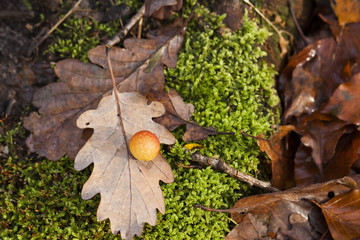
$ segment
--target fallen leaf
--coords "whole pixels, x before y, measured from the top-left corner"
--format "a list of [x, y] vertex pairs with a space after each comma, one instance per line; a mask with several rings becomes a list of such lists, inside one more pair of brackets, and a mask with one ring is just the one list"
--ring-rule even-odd
[[187, 150], [200, 149], [205, 148], [205, 147], [199, 144], [195, 143], [188, 143], [190, 144], [185, 144], [184, 146]]
[[294, 160], [294, 176], [297, 186], [301, 186], [339, 178], [346, 176], [350, 174], [350, 170], [354, 163], [358, 158], [358, 152], [360, 148], [360, 131], [355, 131], [343, 135], [339, 140], [335, 149], [335, 153], [331, 159], [324, 161], [323, 174], [323, 179], [322, 179], [319, 168], [317, 166], [314, 162], [312, 155], [312, 149], [301, 144], [300, 145], [296, 153]]
[[194, 106], [190, 103], [185, 103], [179, 94], [170, 87], [168, 91], [163, 91], [159, 93], [148, 96], [149, 98], [158, 100], [163, 103], [167, 111], [164, 115], [160, 117], [155, 119], [155, 121], [167, 127], [171, 131], [175, 130], [176, 128], [189, 122], [194, 111]]
[[187, 142], [190, 141], [197, 141], [205, 139], [210, 135], [224, 134], [233, 135], [233, 132], [218, 132], [215, 128], [211, 127], [204, 127], [199, 125], [191, 120], [191, 116], [194, 111], [194, 106], [189, 103], [185, 103], [179, 94], [170, 87], [168, 91], [164, 91], [159, 90], [153, 94], [145, 94], [150, 99], [159, 101], [164, 104], [167, 111], [163, 116], [154, 119], [156, 122], [165, 126], [171, 131], [182, 125], [186, 125], [186, 131], [183, 136], [182, 139]]
[[332, 58], [328, 59], [329, 62], [337, 62], [344, 70], [344, 64], [349, 64], [350, 72], [353, 75], [343, 75], [344, 82], [350, 80], [350, 77], [360, 72], [358, 65], [360, 64], [360, 22], [353, 23], [347, 24], [344, 26], [340, 26], [338, 22], [331, 18], [327, 18], [321, 15], [320, 16], [324, 22], [329, 24], [330, 29], [336, 40], [337, 48], [332, 57]]
[[173, 13], [173, 11], [178, 11], [181, 9], [183, 2], [182, 0], [145, 0], [145, 16], [149, 17], [152, 16], [158, 19], [163, 20], [169, 18]]
[[303, 114], [310, 114], [318, 109], [320, 105], [331, 97], [336, 88], [346, 80], [343, 75], [343, 69], [347, 65], [349, 55], [346, 53], [344, 48], [338, 47], [336, 41], [332, 38], [327, 38], [315, 42], [308, 46], [290, 61], [280, 76], [279, 83], [279, 88], [283, 95], [284, 107], [285, 112], [284, 117], [285, 123], [291, 123], [291, 117], [297, 117]]
[[360, 145], [360, 131], [355, 131], [348, 134], [344, 134], [340, 139], [337, 145], [335, 154], [333, 158], [328, 162], [324, 168], [324, 176], [325, 180], [336, 179], [350, 174], [350, 170], [354, 163], [359, 157]]
[[278, 34], [279, 38], [279, 43], [281, 51], [280, 57], [283, 58], [287, 55], [288, 51], [288, 50], [290, 47], [290, 42], [284, 38], [281, 34], [282, 33]]
[[354, 180], [359, 183], [360, 175], [356, 175], [351, 178], [347, 177], [320, 184], [315, 184], [305, 187], [298, 187], [281, 192], [252, 196], [241, 199], [230, 209], [226, 210], [215, 210], [222, 212], [230, 212], [232, 217], [238, 224], [228, 235], [225, 239], [273, 239], [269, 236], [275, 236], [276, 239], [286, 239], [291, 237], [291, 239], [320, 239], [323, 233], [327, 231], [326, 223], [322, 215], [317, 213], [316, 206], [309, 201], [323, 202], [329, 200], [329, 193], [333, 194], [336, 196], [348, 192], [354, 187]]
[[340, 25], [343, 26], [346, 24], [351, 23], [360, 22], [360, 2], [356, 0], [333, 0], [331, 1], [330, 2], [332, 7], [338, 19]]
[[[324, 168], [333, 157], [335, 153], [336, 147], [341, 136], [346, 133], [352, 132], [354, 128], [342, 121], [332, 117], [327, 118], [329, 119], [315, 119], [310, 121], [303, 120], [306, 122], [306, 126], [303, 128], [298, 126], [296, 129], [299, 134], [302, 135], [301, 142], [306, 146], [312, 148], [312, 158], [314, 162], [318, 168], [322, 177]], [[325, 118], [328, 116], [323, 116]]]
[[352, 191], [338, 195], [333, 198], [327, 202], [323, 204], [316, 204], [321, 208], [326, 220], [330, 230], [331, 234], [335, 240], [347, 240], [356, 239], [360, 237], [360, 189], [353, 189]]
[[360, 46], [359, 35], [360, 23], [347, 24], [341, 27], [336, 20], [321, 18], [329, 24], [334, 37], [319, 40], [309, 45], [291, 60], [282, 73], [279, 80], [279, 88], [284, 105], [284, 123], [294, 125], [302, 144], [297, 146], [298, 151], [294, 159], [294, 168], [295, 180], [298, 185], [310, 184], [344, 176], [350, 172], [351, 166], [356, 159], [356, 153], [358, 149], [355, 125], [358, 117], [356, 101], [347, 101], [346, 96], [357, 99], [357, 84], [352, 81], [357, 81], [355, 76], [359, 73]]
[[272, 135], [269, 140], [263, 138], [263, 134], [257, 137], [257, 143], [261, 151], [265, 151], [268, 156], [271, 160], [272, 172], [272, 177], [271, 182], [273, 187], [280, 189], [287, 189], [295, 186], [293, 175], [294, 167], [292, 161], [291, 147], [285, 145], [285, 141], [282, 140], [291, 132], [295, 130], [295, 127], [291, 125], [279, 126], [279, 131]]
[[314, 162], [312, 158], [312, 150], [310, 147], [306, 147], [302, 142], [299, 146], [295, 155], [294, 162], [294, 177], [296, 184], [296, 186], [306, 186], [315, 183], [321, 182], [321, 178], [319, 169]]
[[[75, 159], [75, 169], [79, 171], [94, 163], [94, 168], [90, 177], [83, 187], [82, 194], [82, 199], [89, 199], [100, 192], [101, 200], [97, 213], [97, 218], [101, 221], [109, 218], [111, 223], [111, 229], [114, 234], [120, 231], [122, 239], [131, 239], [135, 234], [140, 236], [145, 222], [155, 226], [157, 219], [157, 209], [164, 214], [166, 209], [161, 189], [159, 185], [159, 180], [168, 183], [173, 182], [173, 174], [170, 166], [160, 153], [154, 160], [147, 162], [136, 160], [130, 153], [128, 149], [128, 142], [134, 134], [141, 130], [147, 130], [157, 135], [161, 143], [174, 144], [176, 139], [166, 128], [152, 121], [152, 117], [157, 117], [165, 113], [165, 109], [161, 103], [153, 102], [148, 105], [146, 98], [137, 93], [120, 93], [116, 91], [112, 95], [103, 97], [96, 109], [83, 112], [77, 120], [77, 126], [82, 129], [89, 128], [95, 129], [93, 135], [81, 149]], [[120, 102], [122, 123], [120, 119], [117, 102], [114, 94], [118, 94]]]
[[231, 30], [234, 31], [238, 30], [242, 25], [242, 21], [245, 10], [244, 11], [245, 7], [248, 11], [249, 9], [248, 5], [244, 4], [240, 1], [234, 0], [225, 0], [221, 1], [215, 1], [214, 4], [215, 4], [214, 8], [217, 14], [221, 15], [226, 14], [226, 16], [224, 20], [224, 23], [228, 25]]
[[327, 104], [321, 112], [324, 113], [329, 113], [344, 121], [358, 125], [360, 125], [360, 103], [359, 105], [360, 99], [360, 72], [359, 74], [354, 75], [349, 82], [346, 82], [340, 85], [335, 91]]
[[[95, 108], [102, 97], [111, 93], [112, 87], [105, 54], [105, 46], [99, 46], [89, 51], [89, 58], [94, 64], [81, 62], [77, 60], [69, 59], [61, 61], [56, 64], [55, 71], [61, 82], [52, 83], [42, 88], [34, 94], [33, 105], [39, 108], [39, 113], [33, 112], [24, 119], [24, 127], [32, 132], [26, 141], [29, 150], [47, 158], [51, 160], [56, 160], [67, 154], [73, 159], [81, 147], [85, 144], [86, 138], [83, 138], [83, 130], [76, 127], [75, 122], [79, 115], [84, 111]], [[137, 91], [144, 95], [163, 90], [164, 86], [163, 64], [172, 67], [176, 67], [177, 51], [181, 46], [183, 38], [181, 28], [174, 26], [170, 29], [166, 29], [158, 32], [158, 36], [147, 39], [125, 39], [123, 48], [112, 48], [109, 52], [119, 92], [130, 91]]]

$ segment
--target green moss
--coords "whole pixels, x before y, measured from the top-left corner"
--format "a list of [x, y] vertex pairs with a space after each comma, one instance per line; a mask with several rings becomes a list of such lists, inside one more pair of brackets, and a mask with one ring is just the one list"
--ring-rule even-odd
[[[253, 135], [263, 133], [267, 135], [272, 131], [271, 127], [275, 122], [277, 116], [273, 114], [274, 108], [279, 102], [274, 86], [274, 79], [275, 71], [273, 66], [269, 66], [260, 59], [267, 54], [259, 48], [269, 35], [268, 31], [259, 27], [245, 16], [243, 24], [243, 28], [233, 33], [220, 34], [217, 30], [222, 27], [221, 17], [208, 13], [206, 9], [199, 8], [197, 13], [204, 16], [203, 22], [192, 21], [187, 32], [183, 50], [179, 55], [177, 68], [167, 70], [167, 84], [176, 89], [185, 100], [195, 105], [195, 112], [192, 118], [201, 125], [214, 127], [220, 131], [230, 131], [235, 132], [234, 136], [223, 135], [213, 136], [201, 142], [206, 148], [202, 150], [203, 154], [210, 156], [220, 156], [236, 168], [247, 173], [254, 173], [257, 168], [260, 151], [255, 141], [241, 135], [241, 130]], [[193, 31], [200, 28], [200, 31]]]
[[[101, 43], [103, 39], [111, 39], [121, 27], [119, 21], [113, 21], [106, 23], [100, 23], [85, 17], [83, 18], [70, 17], [56, 29], [53, 35], [56, 39], [56, 42], [50, 45], [48, 49], [45, 53], [49, 52], [53, 53], [62, 58], [74, 58], [79, 59], [85, 62], [88, 62], [88, 51]], [[143, 1], [135, 0], [117, 0], [113, 2], [117, 4], [126, 3], [131, 9], [135, 10], [141, 7]]]
[[110, 38], [115, 35], [120, 26], [120, 22], [112, 22], [108, 24], [102, 24], [92, 20], [85, 18], [81, 18], [71, 17], [64, 22], [60, 27], [56, 29], [54, 35], [57, 40], [55, 43], [50, 45], [48, 51], [57, 55], [63, 58], [76, 58], [81, 60], [85, 62], [89, 62], [87, 57], [88, 51], [96, 46], [100, 43], [100, 39], [104, 37]]

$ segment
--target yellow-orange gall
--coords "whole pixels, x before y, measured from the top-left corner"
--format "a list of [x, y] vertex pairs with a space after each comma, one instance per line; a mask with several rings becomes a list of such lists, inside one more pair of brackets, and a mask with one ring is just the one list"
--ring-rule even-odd
[[150, 161], [154, 159], [158, 154], [160, 150], [160, 144], [159, 140], [156, 135], [149, 131], [144, 130], [138, 132], [133, 135], [129, 143], [129, 147], [130, 151], [135, 158], [142, 161]]

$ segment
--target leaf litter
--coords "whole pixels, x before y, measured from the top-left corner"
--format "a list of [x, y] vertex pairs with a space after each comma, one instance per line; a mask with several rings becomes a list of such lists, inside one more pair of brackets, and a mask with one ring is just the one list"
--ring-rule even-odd
[[[358, 183], [360, 179], [360, 175], [354, 175], [354, 176], [311, 185], [304, 187], [298, 187], [280, 192], [256, 195], [240, 199], [232, 208], [223, 210], [206, 208], [200, 205], [195, 206], [210, 211], [231, 213], [231, 217], [237, 224], [226, 237], [225, 240], [270, 239], [303, 239], [316, 240], [326, 235], [327, 229], [324, 217], [319, 211], [319, 208], [312, 202], [327, 202], [329, 206], [339, 198], [344, 201], [339, 204], [346, 208], [347, 200], [354, 204], [359, 204], [351, 193]], [[326, 240], [331, 238], [322, 238]], [[334, 199], [331, 195], [335, 195]]]
[[[340, 18], [337, 22], [332, 16], [320, 17], [329, 25], [334, 37], [317, 40], [305, 48], [298, 54], [291, 59], [281, 74], [279, 80], [279, 89], [284, 105], [283, 123], [294, 125], [296, 137], [300, 139], [294, 159], [280, 165], [279, 168], [293, 168], [295, 182], [299, 185], [307, 185], [312, 183], [325, 181], [345, 176], [349, 174], [353, 163], [358, 159], [358, 153], [360, 146], [358, 138], [359, 112], [357, 101], [360, 92], [358, 86], [360, 55], [360, 44], [359, 39], [360, 23], [351, 20], [342, 25]], [[350, 2], [337, 1], [338, 7], [342, 8]], [[278, 181], [287, 181], [286, 175]]]

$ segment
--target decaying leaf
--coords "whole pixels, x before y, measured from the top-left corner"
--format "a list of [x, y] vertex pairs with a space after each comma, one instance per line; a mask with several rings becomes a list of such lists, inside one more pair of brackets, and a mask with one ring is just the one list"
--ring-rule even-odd
[[194, 111], [194, 106], [189, 103], [186, 104], [178, 93], [174, 89], [169, 88], [168, 92], [164, 90], [156, 92], [156, 94], [147, 94], [146, 96], [150, 99], [159, 101], [164, 104], [167, 111], [164, 115], [158, 118], [154, 119], [156, 122], [165, 126], [171, 131], [182, 125], [186, 125], [186, 131], [183, 137], [183, 141], [195, 141], [202, 140], [206, 138], [210, 135], [223, 134], [227, 134], [231, 135], [235, 133], [229, 132], [218, 132], [215, 128], [211, 127], [203, 127], [194, 122], [190, 120], [191, 116]]
[[325, 165], [331, 160], [335, 153], [336, 147], [341, 136], [346, 133], [353, 132], [354, 128], [345, 124], [344, 122], [337, 119], [329, 117], [328, 119], [324, 119], [328, 116], [326, 116], [322, 119], [315, 119], [311, 121], [306, 122], [306, 126], [303, 130], [300, 126], [296, 129], [302, 134], [301, 141], [305, 146], [312, 148], [312, 158], [314, 162], [319, 169], [320, 173], [323, 174], [323, 170]]
[[245, 10], [244, 11], [245, 7], [248, 11], [249, 9], [248, 5], [244, 4], [240, 1], [234, 0], [225, 0], [221, 1], [215, 1], [214, 4], [215, 4], [214, 8], [218, 15], [226, 14], [226, 16], [223, 23], [227, 24], [232, 31], [238, 30], [242, 25], [242, 21]]
[[173, 11], [178, 11], [181, 9], [183, 2], [182, 0], [145, 0], [145, 16], [149, 17], [152, 16], [156, 18], [161, 20], [169, 18], [173, 13]]
[[312, 150], [310, 147], [306, 147], [305, 145], [301, 143], [298, 148], [294, 159], [294, 177], [296, 184], [296, 186], [306, 186], [314, 183], [321, 182], [321, 178], [319, 169], [314, 162], [312, 158]]
[[[297, 136], [301, 140], [293, 161], [296, 185], [305, 185], [341, 177], [350, 173], [350, 169], [357, 157], [360, 147], [358, 143], [358, 129], [354, 126], [358, 124], [359, 112], [356, 100], [359, 96], [358, 80], [360, 57], [360, 46], [359, 37], [360, 23], [348, 23], [340, 26], [338, 21], [321, 17], [329, 24], [334, 37], [319, 40], [309, 45], [298, 54], [292, 58], [282, 73], [279, 80], [279, 87], [284, 104], [284, 123], [294, 125]], [[333, 6], [337, 4], [345, 6], [351, 4], [347, 1], [332, 1]]]
[[332, 7], [338, 19], [340, 25], [343, 26], [346, 24], [351, 23], [360, 22], [360, 2], [356, 0], [332, 0], [334, 1], [330, 1]]
[[[218, 210], [222, 212], [230, 212], [233, 218], [238, 224], [228, 235], [225, 239], [289, 239], [320, 239], [323, 233], [327, 231], [326, 223], [322, 215], [318, 213], [317, 208], [310, 200], [318, 202], [329, 201], [329, 195], [335, 194], [340, 197], [350, 191], [354, 186], [354, 180], [359, 183], [360, 175], [356, 175], [351, 178], [347, 177], [320, 184], [314, 184], [303, 188], [299, 187], [281, 192], [252, 196], [241, 199], [229, 210]], [[354, 216], [357, 220], [359, 215], [352, 215], [349, 211], [349, 217]], [[355, 198], [351, 198], [354, 200], [354, 206], [360, 201], [355, 202]], [[357, 205], [357, 211], [360, 209]]]
[[358, 239], [360, 236], [360, 189], [353, 189], [352, 191], [338, 195], [333, 198], [327, 202], [318, 206], [321, 208], [329, 227], [331, 234], [335, 240], [345, 240]]
[[294, 160], [294, 175], [295, 181], [297, 186], [308, 185], [313, 183], [320, 182], [343, 177], [350, 174], [350, 170], [354, 163], [358, 158], [358, 151], [360, 148], [360, 131], [354, 131], [344, 135], [340, 138], [338, 142], [335, 150], [335, 154], [330, 158], [321, 162], [324, 163], [323, 170], [323, 175], [322, 177], [319, 169], [313, 160], [312, 149], [301, 144], [300, 145], [296, 153]]
[[[152, 121], [152, 117], [157, 117], [165, 113], [165, 109], [161, 103], [157, 102], [147, 103], [147, 99], [137, 93], [120, 93], [116, 91], [112, 95], [104, 97], [100, 102], [96, 110], [90, 110], [81, 114], [77, 121], [77, 126], [82, 129], [89, 128], [94, 129], [94, 133], [77, 155], [75, 159], [75, 170], [82, 170], [94, 162], [94, 168], [90, 177], [83, 187], [82, 194], [82, 199], [89, 199], [100, 192], [101, 200], [97, 213], [97, 217], [100, 221], [110, 218], [111, 228], [114, 234], [120, 231], [123, 239], [131, 239], [135, 234], [140, 236], [145, 222], [155, 226], [157, 219], [157, 209], [164, 214], [166, 209], [161, 189], [159, 185], [159, 180], [168, 183], [173, 182], [173, 174], [170, 166], [160, 153], [154, 160], [147, 162], [136, 160], [130, 153], [128, 149], [128, 143], [133, 134], [141, 130], [147, 130], [153, 132], [159, 139], [161, 143], [174, 144], [176, 139], [165, 127]], [[117, 101], [114, 94], [118, 94], [121, 108], [122, 124], [119, 117]]]
[[335, 116], [344, 121], [358, 125], [360, 125], [360, 103], [359, 105], [360, 99], [360, 73], [353, 76], [349, 82], [346, 82], [340, 85], [335, 91], [328, 103], [322, 111], [324, 113], [329, 113]]
[[[110, 94], [112, 87], [109, 72], [107, 68], [104, 46], [99, 46], [89, 51], [89, 59], [96, 64], [84, 63], [77, 60], [69, 59], [58, 62], [54, 70], [62, 82], [52, 83], [42, 88], [34, 94], [33, 105], [39, 108], [39, 113], [33, 112], [24, 121], [24, 125], [31, 133], [26, 142], [31, 152], [35, 152], [52, 160], [56, 160], [66, 154], [73, 159], [86, 140], [83, 136], [83, 130], [76, 127], [75, 122], [79, 115], [84, 111], [95, 108], [102, 96]], [[183, 42], [182, 29], [176, 26], [159, 32], [157, 36], [146, 39], [125, 39], [123, 48], [112, 48], [109, 54], [111, 59], [119, 92], [137, 91], [146, 96], [150, 93], [155, 93], [164, 89], [163, 63], [172, 68], [176, 66], [177, 52]]]
[[325, 180], [336, 179], [350, 174], [350, 170], [353, 166], [355, 162], [359, 158], [360, 140], [360, 131], [354, 131], [348, 134], [345, 134], [341, 137], [337, 146], [335, 154], [331, 160], [327, 164], [324, 169], [324, 176]]
[[286, 125], [284, 126], [280, 126], [279, 131], [272, 136], [269, 140], [263, 139], [263, 135], [257, 136], [257, 143], [261, 151], [265, 151], [268, 156], [271, 160], [272, 170], [272, 177], [271, 182], [273, 187], [280, 189], [287, 189], [295, 186], [293, 174], [292, 154], [290, 154], [291, 148], [292, 146], [284, 144], [287, 142], [282, 139], [287, 136], [291, 132], [295, 130], [295, 127], [291, 125]]
[[[291, 60], [282, 73], [279, 80], [279, 88], [282, 93], [285, 107], [284, 119], [286, 123], [290, 122], [293, 116], [297, 117], [303, 114], [310, 114], [316, 111], [321, 104], [332, 96], [333, 92], [340, 84], [344, 82], [347, 78], [343, 76], [343, 69], [347, 64], [349, 56], [344, 48], [338, 47], [336, 41], [332, 38], [327, 38], [315, 42], [307, 47]], [[336, 56], [335, 60], [332, 59]]]

